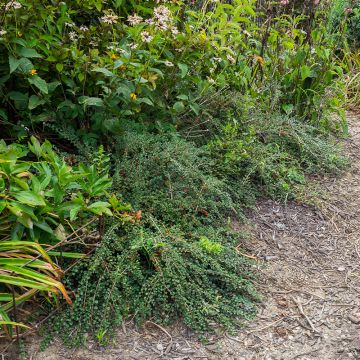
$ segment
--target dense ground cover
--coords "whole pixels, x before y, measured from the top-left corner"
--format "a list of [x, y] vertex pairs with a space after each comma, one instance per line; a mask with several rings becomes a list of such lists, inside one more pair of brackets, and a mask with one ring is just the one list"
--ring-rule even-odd
[[56, 332], [69, 344], [80, 345], [89, 333], [101, 343], [107, 342], [110, 328], [132, 314], [139, 322], [151, 317], [158, 322], [168, 322], [181, 317], [187, 325], [201, 331], [208, 330], [213, 323], [234, 329], [242, 319], [254, 316], [260, 297], [254, 286], [253, 264], [238, 253], [241, 235], [232, 230], [231, 222], [261, 194], [281, 199], [296, 198], [302, 194], [310, 174], [336, 173], [347, 165], [334, 139], [347, 133], [343, 107], [348, 96], [354, 105], [359, 101], [358, 42], [359, 8], [343, 1], [328, 4], [317, 1], [273, 3], [249, 0], [188, 2], [175, 1], [139, 2], [80, 0], [44, 3], [37, 1], [10, 1], [2, 6], [0, 29], [0, 129], [3, 139], [0, 145], [0, 228], [2, 252], [0, 260], [1, 308], [3, 330], [11, 337], [27, 301], [37, 302], [36, 318], [59, 306], [60, 292], [72, 305], [63, 309], [48, 325], [50, 337]]

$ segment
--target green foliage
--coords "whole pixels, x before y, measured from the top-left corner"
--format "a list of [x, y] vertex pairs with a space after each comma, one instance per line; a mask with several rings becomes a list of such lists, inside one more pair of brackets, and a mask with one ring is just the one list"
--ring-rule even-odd
[[[139, 322], [151, 318], [158, 323], [169, 323], [180, 316], [188, 326], [198, 330], [208, 329], [213, 321], [230, 329], [244, 318], [250, 318], [256, 313], [254, 304], [259, 298], [252, 284], [251, 264], [237, 255], [236, 251], [230, 247], [222, 248], [207, 240], [193, 241], [174, 229], [157, 226], [157, 230], [146, 230], [142, 228], [136, 228], [124, 235], [114, 227], [110, 228], [103, 240], [101, 247], [90, 260], [79, 265], [72, 273], [69, 286], [77, 288], [77, 295], [73, 306], [69, 308], [51, 324], [51, 328], [64, 339], [68, 345], [80, 345], [86, 340], [85, 333], [98, 334], [107, 334], [113, 325], [119, 324], [128, 315], [134, 313]], [[201, 245], [206, 241], [207, 247]]]
[[[114, 197], [107, 201], [102, 200], [112, 183], [103, 165], [105, 157], [103, 150], [98, 151], [100, 160], [95, 163], [102, 167], [100, 172], [96, 170], [95, 164], [90, 166], [81, 165], [72, 168], [56, 155], [49, 142], [45, 141], [42, 145], [34, 136], [27, 146], [16, 144], [7, 145], [2, 139], [0, 143], [0, 248], [1, 253], [0, 264], [0, 275], [1, 301], [0, 312], [3, 320], [9, 322], [11, 318], [5, 313], [12, 308], [14, 300], [18, 305], [32, 297], [39, 291], [50, 301], [56, 300], [59, 291], [70, 304], [71, 300], [60, 279], [63, 274], [60, 267], [50, 258], [59, 254], [50, 250], [64, 242], [73, 229], [79, 227], [94, 216], [105, 215], [113, 216], [112, 207], [115, 216], [118, 216], [119, 204], [114, 206]], [[82, 258], [83, 254], [61, 251], [61, 257]], [[9, 323], [9, 327], [5, 329], [11, 337], [13, 323]]]
[[[296, 187], [305, 183], [305, 174], [316, 172], [336, 173], [346, 165], [346, 161], [340, 150], [325, 133], [319, 132], [316, 127], [304, 124], [293, 118], [282, 115], [274, 115], [268, 116], [261, 114], [252, 114], [250, 119], [239, 122], [235, 119], [230, 120], [216, 139], [209, 143], [212, 157], [217, 160], [217, 173], [235, 183], [239, 181], [245, 189], [257, 193], [265, 193], [271, 196], [287, 197], [296, 195]], [[234, 188], [238, 191], [239, 186]]]
[[350, 46], [354, 49], [360, 49], [360, 5], [358, 1], [348, 0], [337, 0], [332, 3], [329, 11], [328, 22], [328, 27], [330, 31], [336, 34], [336, 32], [341, 34], [345, 32], [347, 40]]
[[[163, 130], [175, 130], [185, 118], [196, 118], [209, 111], [201, 99], [224, 87], [251, 97], [254, 102], [308, 119], [318, 113], [314, 121], [322, 114], [338, 110], [341, 105], [341, 87], [334, 91], [327, 91], [334, 80], [341, 76], [341, 70], [333, 60], [333, 42], [319, 16], [315, 29], [307, 29], [308, 35], [301, 27], [307, 18], [303, 15], [293, 16], [279, 13], [262, 26], [263, 15], [256, 12], [255, 1], [235, 0], [229, 3], [205, 3], [199, 12], [182, 2], [172, 2], [165, 5], [125, 3], [120, 6], [113, 2], [102, 4], [89, 1], [74, 1], [46, 6], [39, 0], [30, 3], [25, 2], [17, 6], [6, 4], [0, 42], [0, 90], [2, 94], [1, 117], [11, 134], [24, 134], [27, 127], [31, 130], [39, 129], [45, 123], [59, 127], [72, 128], [77, 137], [91, 144], [105, 135], [119, 134], [132, 122]], [[268, 83], [276, 84], [279, 95], [276, 103], [272, 102], [272, 90]]]
[[[358, 13], [356, 8], [344, 16], [345, 1], [337, 0], [326, 17], [326, 5], [317, 5], [315, 1], [276, 4], [249, 0], [183, 2], [138, 2], [87, 0], [73, 0], [64, 2], [24, 1], [3, 4], [0, 33], [0, 132], [11, 139], [27, 138], [31, 133], [53, 138], [56, 144], [79, 153], [69, 155], [75, 164], [79, 158], [87, 160], [86, 164], [69, 165], [56, 154], [47, 140], [41, 145], [33, 136], [28, 146], [0, 144], [0, 232], [5, 250], [11, 253], [0, 266], [0, 275], [16, 272], [16, 296], [19, 302], [40, 291], [51, 300], [59, 291], [68, 296], [60, 279], [60, 270], [46, 252], [49, 246], [59, 244], [67, 235], [93, 217], [101, 217], [100, 226], [106, 233], [94, 256], [79, 263], [65, 280], [67, 288], [76, 291], [74, 305], [52, 321], [52, 330], [73, 346], [81, 344], [89, 332], [101, 344], [106, 344], [112, 328], [132, 313], [139, 322], [151, 317], [156, 321], [167, 323], [177, 317], [196, 330], [207, 330], [214, 322], [230, 328], [254, 314], [258, 296], [253, 286], [252, 267], [235, 250], [240, 238], [229, 230], [229, 222], [260, 194], [284, 198], [295, 196], [297, 187], [306, 185], [306, 175], [313, 172], [334, 173], [343, 167], [344, 161], [330, 134], [346, 133], [344, 114], [345, 84], [350, 91], [357, 91], [357, 75], [344, 83], [344, 73], [359, 61], [348, 56], [348, 48], [340, 49], [346, 32], [351, 39], [357, 36]], [[33, 259], [32, 266], [19, 260]], [[80, 256], [77, 249], [67, 257]], [[11, 321], [5, 310], [1, 318]], [[10, 304], [8, 292], [2, 299]]]
[[116, 162], [113, 180], [115, 189], [121, 193], [126, 201], [131, 203], [135, 208], [143, 210], [143, 215], [147, 218], [152, 217], [171, 226], [176, 224], [184, 229], [189, 229], [202, 225], [222, 222], [227, 215], [235, 214], [238, 207], [229, 196], [226, 184], [211, 174], [211, 168], [212, 160], [207, 156], [205, 151], [178, 137], [135, 133], [127, 133], [117, 148], [116, 158], [121, 159]]

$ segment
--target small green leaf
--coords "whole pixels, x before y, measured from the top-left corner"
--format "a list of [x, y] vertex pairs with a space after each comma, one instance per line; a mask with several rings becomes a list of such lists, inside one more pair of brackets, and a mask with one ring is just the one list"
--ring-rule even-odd
[[290, 115], [293, 111], [294, 107], [293, 104], [282, 104], [282, 108], [287, 115]]
[[181, 78], [183, 78], [187, 75], [188, 71], [188, 67], [187, 65], [182, 63], [178, 63], [178, 66], [181, 72]]
[[58, 72], [62, 72], [64, 67], [65, 66], [61, 63], [57, 63], [56, 66], [56, 68]]
[[189, 97], [185, 94], [181, 94], [176, 97], [176, 98], [180, 100], [189, 100]]
[[189, 105], [190, 107], [196, 115], [199, 115], [200, 111], [200, 106], [196, 103], [192, 103]]
[[183, 102], [182, 101], [178, 101], [173, 105], [173, 109], [177, 112], [180, 112], [184, 110], [185, 108], [185, 106]]
[[99, 201], [94, 203], [87, 207], [87, 210], [89, 210], [94, 213], [98, 215], [106, 214], [107, 215], [112, 216], [112, 213], [110, 209], [109, 210], [110, 204], [106, 202]]

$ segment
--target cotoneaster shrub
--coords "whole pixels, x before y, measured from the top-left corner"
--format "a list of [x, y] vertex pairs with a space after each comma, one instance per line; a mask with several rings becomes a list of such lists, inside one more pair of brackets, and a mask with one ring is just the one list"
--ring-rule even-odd
[[256, 312], [255, 303], [260, 299], [252, 284], [252, 266], [232, 248], [223, 246], [215, 240], [195, 237], [192, 240], [175, 228], [167, 228], [154, 222], [152, 229], [137, 228], [125, 235], [115, 227], [110, 227], [103, 240], [101, 247], [92, 258], [76, 267], [68, 279], [68, 286], [77, 289], [74, 305], [68, 309], [50, 324], [52, 330], [62, 338], [69, 345], [80, 345], [86, 341], [86, 334], [93, 334], [102, 345], [111, 337], [113, 326], [119, 324], [130, 314], [134, 314], [136, 319], [141, 322], [150, 318], [159, 323], [165, 324], [180, 318], [190, 327], [199, 331], [209, 330], [214, 322], [231, 330], [245, 319], [252, 318]]

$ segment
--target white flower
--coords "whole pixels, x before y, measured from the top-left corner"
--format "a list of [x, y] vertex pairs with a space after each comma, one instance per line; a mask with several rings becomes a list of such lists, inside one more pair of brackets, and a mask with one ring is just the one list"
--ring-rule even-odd
[[207, 77], [207, 81], [212, 85], [216, 83], [214, 79], [210, 77]]
[[165, 65], [169, 67], [173, 67], [175, 65], [173, 63], [167, 60], [164, 62]]
[[150, 19], [145, 20], [145, 23], [149, 25], [153, 25], [154, 23], [154, 19], [152, 18], [148, 18]]
[[152, 41], [153, 37], [154, 36], [152, 36], [146, 31], [142, 31], [141, 34], [142, 41], [148, 43]]
[[166, 6], [162, 5], [160, 5], [154, 9], [154, 14], [155, 18], [163, 20], [167, 19], [167, 20], [171, 18], [171, 12]]
[[118, 16], [117, 15], [107, 14], [109, 15], [105, 15], [101, 17], [101, 21], [104, 23], [111, 24], [116, 24], [118, 19]]
[[227, 59], [231, 64], [235, 64], [236, 60], [235, 59], [232, 55], [228, 54], [227, 55]]
[[129, 46], [131, 50], [133, 50], [137, 49], [138, 45], [139, 44], [135, 44], [131, 43]]
[[216, 69], [215, 67], [213, 68], [211, 68], [209, 69], [210, 73], [214, 73]]
[[143, 18], [142, 17], [137, 15], [138, 14], [133, 14], [135, 15], [129, 15], [127, 19], [128, 23], [133, 26], [136, 25], [140, 24], [143, 20]]
[[117, 50], [115, 51], [123, 55], [127, 53], [126, 52], [124, 49], [120, 48], [116, 48], [115, 50]]
[[71, 27], [69, 28], [76, 26], [74, 25], [76, 24], [72, 23], [65, 22], [65, 26], [67, 27]]
[[220, 63], [222, 60], [222, 58], [220, 57], [213, 57], [212, 60], [214, 62]]
[[79, 29], [81, 30], [79, 31], [84, 31], [85, 32], [89, 30], [89, 28], [87, 26], [81, 25]]
[[0, 30], [0, 36], [3, 36], [7, 34], [7, 31], [3, 30]]
[[164, 31], [168, 30], [168, 25], [165, 23], [157, 23], [156, 25], [157, 29]]
[[178, 31], [177, 27], [173, 26], [172, 28], [171, 26], [171, 31], [173, 35], [175, 35], [179, 34], [179, 29]]
[[69, 37], [71, 41], [76, 41], [78, 37], [77, 33], [73, 31], [71, 32], [69, 32]]
[[11, 9], [11, 8], [15, 9], [19, 9], [23, 7], [22, 6], [21, 3], [20, 3], [16, 1], [9, 1], [5, 6], [5, 10], [7, 11]]
[[166, 30], [168, 29], [170, 25], [172, 20], [171, 16], [171, 12], [166, 6], [162, 5], [160, 5], [154, 9], [154, 19], [155, 17], [157, 27], [161, 30]]

